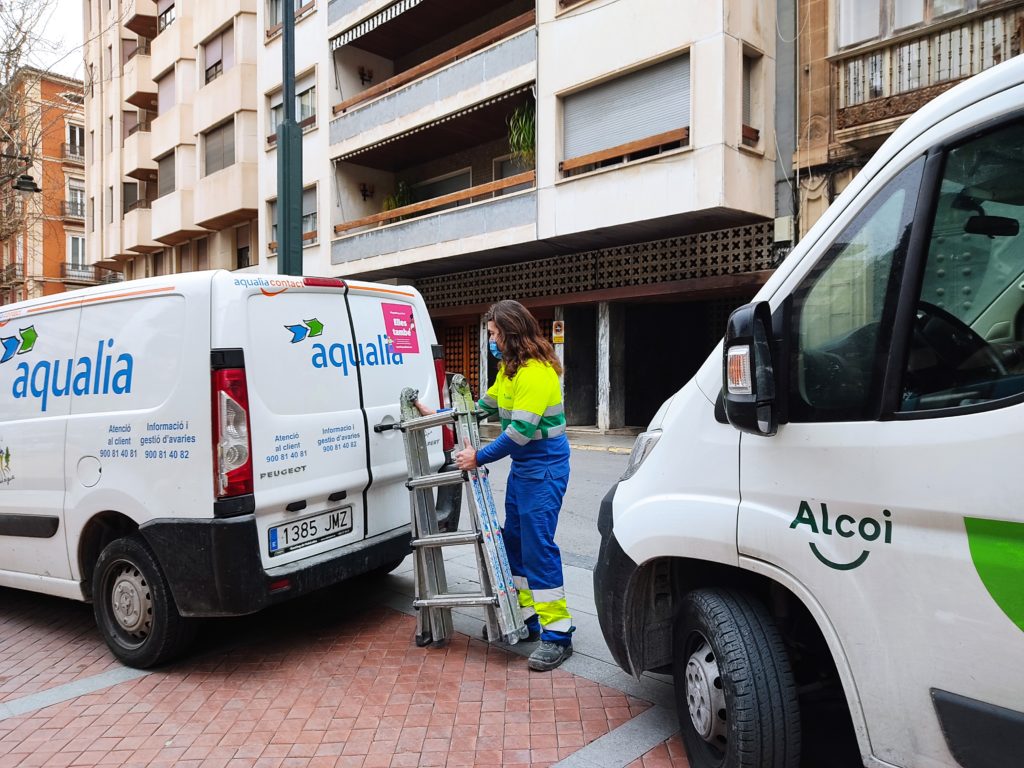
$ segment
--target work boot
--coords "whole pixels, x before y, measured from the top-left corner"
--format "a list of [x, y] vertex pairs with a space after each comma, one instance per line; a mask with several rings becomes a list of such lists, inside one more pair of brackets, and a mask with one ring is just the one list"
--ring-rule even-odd
[[528, 662], [529, 668], [536, 671], [549, 671], [556, 668], [572, 655], [573, 649], [571, 644], [561, 644], [548, 641], [542, 641], [529, 657]]

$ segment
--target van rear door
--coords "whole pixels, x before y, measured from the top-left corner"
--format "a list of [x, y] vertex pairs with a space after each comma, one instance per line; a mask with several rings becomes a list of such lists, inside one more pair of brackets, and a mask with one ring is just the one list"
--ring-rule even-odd
[[[409, 494], [404, 484], [408, 474], [402, 435], [395, 431], [374, 432], [374, 425], [391, 423], [400, 419], [399, 395], [406, 386], [418, 390], [422, 401], [436, 408], [438, 403], [437, 381], [432, 352], [434, 335], [424, 303], [417, 292], [404, 286], [389, 287], [350, 283], [348, 297], [360, 353], [363, 402], [369, 424], [368, 435], [370, 450], [371, 484], [367, 497], [367, 535], [378, 534], [410, 523]], [[440, 428], [425, 433], [432, 466], [438, 469], [444, 461]]]
[[[252, 277], [224, 277], [241, 291], [220, 307], [224, 318], [214, 326], [225, 329], [220, 341], [215, 334], [214, 345], [244, 346], [257, 525], [263, 566], [272, 568], [343, 547], [365, 538], [363, 492], [369, 482], [366, 440], [355, 361], [356, 353], [342, 281], [320, 281], [298, 278]], [[244, 342], [231, 336], [232, 318], [245, 314]]]

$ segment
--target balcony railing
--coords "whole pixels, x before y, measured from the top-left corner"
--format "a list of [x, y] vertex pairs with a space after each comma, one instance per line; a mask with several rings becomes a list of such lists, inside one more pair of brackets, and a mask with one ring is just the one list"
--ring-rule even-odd
[[489, 30], [459, 45], [361, 92], [333, 106], [332, 110], [334, 115], [338, 115], [355, 106], [402, 87], [423, 76], [464, 58], [491, 45], [532, 27], [535, 23], [535, 11], [529, 11]]
[[137, 123], [129, 128], [126, 133], [126, 137], [130, 137], [136, 133], [142, 132], [147, 133], [151, 131], [151, 121], [145, 121]]
[[84, 145], [63, 143], [62, 146], [62, 156], [64, 160], [75, 163], [84, 164], [85, 160]]
[[966, 19], [955, 19], [914, 35], [909, 35], [839, 56], [834, 59], [836, 127], [840, 129], [912, 113], [932, 98], [958, 82], [993, 66], [1021, 52], [1021, 41], [1024, 36], [1024, 11], [1018, 8]]
[[2, 272], [0, 272], [0, 279], [3, 285], [17, 285], [24, 282], [24, 272], [22, 264], [10, 264], [3, 268]]
[[151, 40], [144, 38], [140, 38], [137, 45], [126, 53], [124, 62], [130, 61], [133, 58], [138, 55], [151, 55]]
[[86, 265], [71, 263], [61, 263], [61, 278], [69, 282], [94, 284], [119, 282], [124, 279], [123, 274], [117, 271], [92, 265]]
[[124, 206], [124, 213], [126, 214], [135, 210], [143, 210], [151, 208], [151, 201], [146, 199], [138, 199], [131, 202], [126, 202]]
[[461, 202], [469, 201], [477, 197], [488, 197], [493, 193], [523, 184], [534, 184], [536, 176], [533, 170], [512, 176], [437, 197], [339, 224], [334, 227], [335, 234], [340, 235], [351, 230], [376, 224], [384, 224], [408, 217], [427, 213], [438, 208]]
[[85, 204], [84, 200], [66, 200], [61, 202], [61, 213], [62, 217], [67, 218], [84, 219], [85, 215]]

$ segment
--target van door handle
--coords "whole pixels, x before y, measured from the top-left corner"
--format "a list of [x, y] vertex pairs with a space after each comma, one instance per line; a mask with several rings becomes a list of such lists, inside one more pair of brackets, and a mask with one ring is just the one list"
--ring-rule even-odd
[[400, 422], [381, 422], [373, 426], [375, 433], [382, 433], [391, 430], [401, 430]]

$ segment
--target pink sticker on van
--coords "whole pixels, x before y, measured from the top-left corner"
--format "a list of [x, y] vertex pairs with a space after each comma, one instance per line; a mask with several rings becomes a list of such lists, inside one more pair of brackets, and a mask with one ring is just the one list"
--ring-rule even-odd
[[413, 307], [407, 304], [381, 303], [386, 334], [394, 353], [398, 354], [415, 353], [419, 352], [418, 338]]

